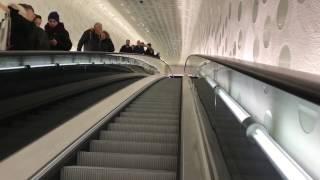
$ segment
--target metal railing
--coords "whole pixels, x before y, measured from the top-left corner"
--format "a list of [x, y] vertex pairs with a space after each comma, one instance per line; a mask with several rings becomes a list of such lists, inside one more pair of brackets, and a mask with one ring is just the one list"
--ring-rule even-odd
[[93, 52], [68, 52], [46, 51], [6, 51], [4, 52], [0, 52], [0, 70], [7, 70], [28, 68], [47, 67], [51, 66], [82, 65], [92, 65], [90, 64], [99, 65], [107, 64], [128, 65], [134, 65], [139, 66], [143, 68], [148, 72], [155, 74], [172, 75], [172, 71], [169, 65], [165, 61], [150, 57], [141, 55], [131, 54], [115, 53]]
[[314, 179], [279, 145], [269, 133], [268, 129], [262, 124], [256, 121], [255, 116], [253, 116], [233, 97], [229, 93], [224, 87], [228, 87], [228, 84], [221, 86], [217, 79], [217, 74], [220, 73], [228, 74], [224, 76], [230, 77], [230, 73], [237, 72], [234, 76], [241, 75], [246, 78], [250, 77], [255, 81], [259, 80], [281, 90], [295, 95], [315, 103], [319, 105], [320, 99], [320, 83], [316, 75], [309, 74], [270, 66], [240, 61], [238, 60], [220, 57], [212, 57], [201, 55], [192, 55], [187, 60], [184, 68], [185, 74], [191, 74], [194, 76], [204, 78], [214, 90], [215, 95], [220, 97], [242, 125], [247, 129], [247, 136], [253, 139], [261, 148], [284, 179], [294, 179], [309, 180]]

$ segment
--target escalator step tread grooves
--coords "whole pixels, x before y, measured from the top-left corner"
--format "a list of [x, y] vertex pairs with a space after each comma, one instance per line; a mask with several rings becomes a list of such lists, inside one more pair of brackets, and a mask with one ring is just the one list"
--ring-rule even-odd
[[99, 139], [90, 141], [89, 152], [82, 151], [77, 153], [77, 162], [76, 166], [66, 166], [60, 171], [61, 180], [102, 180], [106, 179], [115, 180], [176, 180], [177, 176], [178, 157], [178, 147], [180, 112], [181, 79], [164, 79], [153, 85], [131, 103], [120, 114], [99, 133]]
[[[220, 148], [224, 157], [227, 167], [232, 178], [232, 180], [268, 180], [270, 179], [275, 180], [282, 179], [279, 174], [271, 164], [271, 163], [266, 156], [258, 146], [250, 141], [246, 136], [246, 132], [240, 124], [236, 119], [228, 108], [218, 96], [215, 102], [217, 106], [213, 112], [210, 108], [214, 107], [214, 97], [212, 97], [211, 88], [203, 79], [193, 81], [196, 85], [201, 101], [204, 105], [205, 108], [209, 108], [206, 111], [208, 116], [211, 121], [214, 128], [221, 147]], [[211, 97], [206, 96], [209, 94]]]

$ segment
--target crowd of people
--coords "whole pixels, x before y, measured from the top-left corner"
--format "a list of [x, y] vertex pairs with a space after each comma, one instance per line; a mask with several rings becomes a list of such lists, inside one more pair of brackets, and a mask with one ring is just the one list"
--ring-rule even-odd
[[155, 53], [154, 48], [153, 50], [152, 45], [153, 44], [149, 43], [146, 45], [145, 46], [144, 42], [140, 42], [140, 40], [138, 40], [136, 45], [132, 45], [132, 47], [130, 43], [132, 42], [130, 40], [126, 40], [126, 44], [121, 47], [120, 52], [123, 53], [128, 53], [143, 54], [148, 56], [157, 57], [155, 58], [160, 58], [160, 53]]
[[[8, 50], [43, 50], [66, 51], [72, 50], [72, 43], [69, 34], [64, 25], [60, 20], [60, 15], [55, 11], [49, 13], [47, 23], [44, 27], [44, 29], [41, 28], [42, 18], [40, 15], [36, 14], [32, 6], [28, 4], [13, 4], [6, 6], [0, 2], [0, 8], [10, 14], [11, 20], [10, 34], [9, 35], [10, 39], [8, 43]], [[85, 31], [78, 42], [77, 51], [94, 51], [113, 52], [116, 50], [108, 32], [104, 30], [101, 23], [95, 23], [93, 27]], [[131, 53], [142, 54], [160, 58], [160, 53], [155, 54], [155, 53], [150, 42], [146, 45], [138, 40], [136, 45], [130, 46], [130, 40], [127, 40], [125, 45], [121, 46], [120, 52], [125, 53]]]

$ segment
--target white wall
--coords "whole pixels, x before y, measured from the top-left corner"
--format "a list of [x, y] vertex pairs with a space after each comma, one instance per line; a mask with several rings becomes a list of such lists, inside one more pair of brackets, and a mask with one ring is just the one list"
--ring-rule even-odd
[[180, 60], [183, 61], [188, 54], [195, 53], [199, 53], [232, 57], [278, 66], [289, 68], [312, 73], [320, 74], [320, 0], [200, 0], [196, 1], [188, 0], [184, 1], [190, 4], [193, 9], [189, 16], [189, 27], [184, 29], [192, 33], [182, 38], [186, 45], [192, 44], [191, 47], [185, 45], [182, 53], [184, 57]]

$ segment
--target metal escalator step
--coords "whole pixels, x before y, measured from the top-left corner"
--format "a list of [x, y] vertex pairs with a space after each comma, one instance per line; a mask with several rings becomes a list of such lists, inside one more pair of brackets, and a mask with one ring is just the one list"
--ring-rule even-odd
[[67, 166], [62, 169], [60, 179], [63, 180], [108, 180], [106, 179], [115, 180], [176, 180], [176, 174], [175, 172], [155, 170], [128, 169], [114, 168], [91, 167], [75, 166]]
[[139, 142], [122, 141], [100, 140], [94, 140], [90, 142], [90, 152], [102, 152], [121, 153], [144, 154], [165, 155], [177, 155], [178, 149], [178, 148], [177, 144], [161, 143]]
[[171, 114], [155, 113], [149, 113], [133, 112], [122, 112], [121, 111], [120, 116], [126, 117], [130, 116], [128, 117], [151, 117], [166, 118], [175, 119], [179, 118], [179, 114]]
[[159, 117], [136, 117], [124, 116], [120, 116], [116, 118], [127, 119], [137, 119], [148, 120], [152, 120], [167, 121], [172, 121], [176, 122], [179, 121], [179, 117], [177, 120], [177, 118], [173, 118]]
[[145, 114], [154, 114], [171, 115], [175, 117], [179, 116], [179, 115], [178, 111], [167, 110], [163, 110], [159, 108], [159, 109], [154, 110], [144, 109], [128, 109], [130, 108], [126, 109], [122, 112], [134, 113]]
[[158, 119], [149, 119], [135, 118], [123, 117], [119, 117], [115, 119], [116, 124], [117, 123], [134, 124], [141, 124], [158, 125], [178, 125], [179, 123], [179, 121], [172, 120]]
[[168, 126], [146, 125], [126, 124], [114, 123], [110, 123], [108, 126], [108, 130], [128, 131], [141, 132], [152, 132], [169, 133], [178, 133], [178, 127], [176, 126]]
[[179, 111], [180, 110], [180, 106], [176, 105], [178, 106], [171, 106], [155, 105], [146, 105], [136, 104], [132, 104], [127, 107], [129, 108], [135, 108], [150, 109], [156, 109], [171, 110], [175, 110]]
[[179, 110], [177, 109], [160, 108], [151, 108], [153, 109], [149, 108], [150, 109], [142, 108], [134, 108], [128, 107], [130, 108], [126, 108], [125, 111], [128, 112], [140, 112], [144, 113], [142, 112], [157, 113], [172, 114], [179, 114]]
[[177, 143], [178, 141], [178, 136], [177, 134], [159, 133], [154, 133], [138, 132], [118, 131], [101, 131], [100, 134], [100, 139], [103, 140], [109, 140], [126, 141], [145, 142], [165, 143]]
[[105, 167], [123, 168], [146, 169], [160, 170], [177, 171], [177, 160], [176, 156], [151, 155], [128, 154], [115, 153], [93, 152], [79, 152], [77, 158], [77, 164], [81, 166]]

